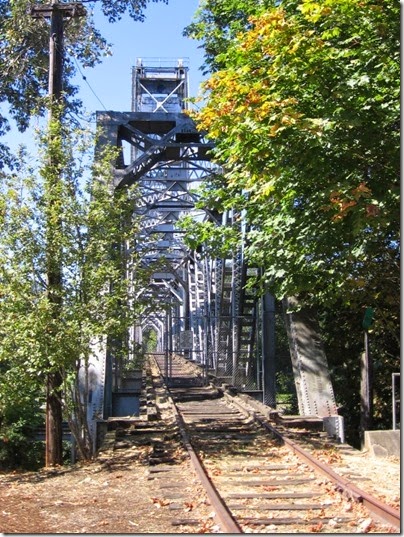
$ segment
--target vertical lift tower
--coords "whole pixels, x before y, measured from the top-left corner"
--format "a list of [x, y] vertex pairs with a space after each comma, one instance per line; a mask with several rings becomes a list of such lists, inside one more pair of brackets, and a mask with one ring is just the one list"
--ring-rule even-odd
[[[200, 259], [182, 243], [184, 234], [177, 223], [181, 216], [191, 213], [197, 218], [205, 219], [206, 213], [195, 208], [196, 196], [193, 189], [217, 168], [210, 162], [209, 151], [213, 146], [197, 129], [191, 118], [186, 114], [188, 91], [188, 60], [138, 59], [133, 71], [132, 84], [132, 112], [97, 112], [97, 124], [102, 134], [99, 145], [110, 144], [119, 148], [121, 153], [114, 164], [114, 189], [136, 188], [136, 204], [134, 211], [138, 228], [133, 242], [127, 246], [129, 255], [132, 251], [151, 272], [149, 285], [137, 297], [149, 303], [150, 307], [132, 330], [129, 339], [133, 346], [130, 360], [142, 344], [144, 335], [152, 331], [157, 335], [158, 350], [166, 353], [179, 352], [199, 363], [203, 363], [203, 302], [206, 295], [206, 260]], [[122, 398], [122, 384], [120, 376], [120, 364], [113, 363], [113, 357], [107, 357], [104, 405], [106, 417], [117, 411], [116, 401]], [[128, 275], [134, 279], [137, 272], [131, 271], [129, 262]]]

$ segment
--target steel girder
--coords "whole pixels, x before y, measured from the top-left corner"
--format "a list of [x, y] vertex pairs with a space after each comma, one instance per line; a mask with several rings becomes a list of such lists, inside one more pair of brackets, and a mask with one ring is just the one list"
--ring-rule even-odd
[[[250, 280], [257, 278], [257, 270], [247, 266], [244, 256], [243, 244], [230, 257], [222, 259], [216, 259], [214, 270], [216, 286], [213, 318], [215, 330], [213, 339], [214, 357], [214, 370], [216, 376], [246, 392], [252, 393], [261, 399], [264, 386], [262, 380], [262, 364], [263, 356], [260, 338], [262, 333], [262, 319], [260, 315], [260, 301], [253, 285], [249, 286]], [[243, 222], [239, 215], [230, 211], [223, 214], [222, 225], [237, 227], [238, 231], [242, 232]]]
[[[205, 305], [203, 299], [206, 277], [201, 260], [183, 244], [183, 232], [177, 225], [181, 216], [191, 213], [201, 219], [206, 218], [206, 212], [195, 209], [196, 196], [191, 189], [217, 170], [208, 159], [207, 154], [212, 146], [197, 130], [192, 120], [185, 114], [132, 112], [128, 113], [104, 112], [97, 115], [98, 125], [102, 133], [100, 144], [108, 143], [123, 149], [114, 167], [114, 185], [115, 189], [128, 188], [135, 184], [139, 194], [134, 211], [139, 227], [135, 242], [129, 246], [142, 258], [144, 264], [159, 266], [158, 271], [153, 274], [151, 284], [146, 292], [152, 293], [167, 302], [178, 303], [178, 309], [173, 317], [178, 320], [175, 325], [176, 333], [173, 337], [179, 344], [181, 331], [192, 331], [192, 344], [186, 349], [189, 356], [199, 361], [203, 361], [203, 318]], [[134, 159], [129, 165], [125, 165], [124, 142], [129, 142], [135, 150], [130, 154]]]
[[291, 356], [299, 407], [299, 412], [303, 415], [310, 415], [329, 416], [337, 414], [337, 410], [328, 365], [321, 338], [315, 312], [306, 308], [301, 308], [297, 299], [293, 297], [284, 298], [285, 321], [291, 350]]

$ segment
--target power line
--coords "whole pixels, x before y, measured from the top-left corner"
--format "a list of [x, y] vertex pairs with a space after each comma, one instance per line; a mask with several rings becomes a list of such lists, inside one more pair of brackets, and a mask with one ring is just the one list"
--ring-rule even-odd
[[73, 56], [74, 61], [76, 65], [77, 69], [81, 76], [88, 86], [90, 90], [101, 105], [106, 112], [107, 110], [107, 109], [96, 93], [93, 89], [92, 87], [83, 73], [76, 58], [76, 57]]

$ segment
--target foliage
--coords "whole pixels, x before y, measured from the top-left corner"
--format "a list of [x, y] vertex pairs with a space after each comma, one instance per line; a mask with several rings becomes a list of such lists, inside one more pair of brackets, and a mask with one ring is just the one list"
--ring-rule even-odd
[[298, 403], [295, 385], [295, 381], [293, 371], [290, 355], [289, 344], [284, 317], [284, 309], [281, 301], [275, 301], [275, 331], [276, 353], [276, 396], [277, 408], [282, 408], [286, 414], [298, 414]]
[[225, 52], [240, 31], [244, 30], [250, 26], [249, 17], [258, 12], [263, 8], [269, 8], [275, 4], [275, 0], [264, 0], [260, 2], [249, 0], [204, 0], [200, 5], [195, 14], [193, 22], [185, 28], [184, 35], [200, 41], [205, 55], [205, 64], [201, 67], [204, 74], [214, 71], [222, 67], [226, 68], [226, 61]]
[[[316, 306], [322, 315], [322, 325], [339, 404], [349, 406], [348, 415], [359, 415], [359, 355], [363, 347], [362, 319], [365, 307], [370, 306], [375, 310], [375, 323], [372, 328], [373, 358], [375, 365], [375, 425], [388, 422], [390, 374], [398, 368], [399, 344], [399, 242], [400, 66], [399, 55], [400, 5], [392, 0], [286, 0], [279, 2], [255, 2], [207, 0], [200, 7], [197, 20], [188, 30], [205, 48], [205, 66], [212, 71], [201, 98], [205, 106], [195, 116], [201, 130], [206, 130], [215, 143], [214, 158], [226, 170], [221, 181], [214, 180], [202, 193], [201, 203], [219, 214], [231, 209], [243, 215], [248, 230], [245, 254], [249, 263], [262, 269], [262, 287], [280, 298], [297, 294], [302, 302]], [[197, 237], [191, 225], [191, 239]]]
[[[111, 189], [110, 162], [116, 157], [114, 149], [106, 148], [92, 168], [92, 174], [83, 192], [81, 186], [90, 164], [82, 153], [93, 147], [93, 138], [85, 138], [82, 133], [71, 133], [57, 118], [50, 124], [51, 142], [46, 136], [43, 142], [44, 153], [39, 175], [35, 169], [24, 164], [27, 159], [21, 153], [18, 173], [4, 175], [0, 200], [1, 211], [0, 244], [0, 314], [2, 321], [0, 344], [0, 361], [7, 372], [0, 386], [0, 399], [5, 401], [0, 410], [2, 414], [18, 400], [19, 393], [10, 380], [17, 378], [28, 388], [20, 393], [27, 394], [27, 404], [42, 393], [45, 379], [48, 374], [59, 373], [62, 379], [65, 410], [83, 457], [91, 457], [93, 444], [86, 423], [86, 393], [79, 394], [77, 384], [79, 367], [86, 368], [91, 358], [92, 343], [107, 334], [113, 339], [125, 341], [127, 332], [139, 312], [136, 304], [129, 305], [130, 297], [129, 288], [138, 293], [139, 288], [129, 284], [125, 276], [126, 252], [123, 246], [137, 229], [132, 216], [133, 199], [125, 190], [114, 195]], [[62, 270], [60, 286], [51, 285], [46, 277], [49, 273], [49, 264]], [[142, 271], [139, 267], [137, 285], [142, 286]], [[134, 267], [137, 260], [133, 257], [131, 261]], [[118, 351], [125, 353], [123, 345]]]
[[158, 338], [157, 332], [153, 329], [149, 329], [144, 332], [142, 345], [144, 353], [153, 353], [157, 352]]
[[37, 440], [34, 435], [35, 431], [31, 424], [29, 414], [26, 409], [20, 409], [19, 418], [15, 421], [3, 424], [1, 429], [0, 444], [0, 469], [7, 470], [19, 468], [27, 470], [36, 470], [43, 466], [44, 458], [44, 450], [43, 441]]
[[[321, 2], [284, 2], [249, 19], [251, 28], [239, 33], [222, 54], [226, 66], [213, 74], [206, 84], [207, 103], [198, 116], [199, 124], [217, 142], [215, 156], [226, 168], [226, 185], [221, 186], [227, 204], [246, 211], [246, 219], [251, 228], [247, 254], [253, 263], [265, 268], [264, 279], [277, 296], [300, 294], [325, 304], [341, 299], [356, 306], [366, 304], [378, 305], [387, 278], [392, 286], [398, 283], [399, 177], [399, 81], [398, 10], [393, 2], [358, 2], [354, 0], [325, 0]], [[235, 189], [245, 195], [234, 198]]]
[[10, 367], [10, 363], [0, 362], [0, 468], [5, 469], [20, 467], [27, 469], [35, 469], [43, 465], [43, 443], [35, 440], [35, 434], [37, 427], [44, 424], [42, 407], [43, 401], [41, 386], [39, 382], [32, 378], [28, 383], [28, 375], [21, 375], [20, 371]]
[[[339, 413], [344, 416], [347, 441], [356, 447], [360, 447], [360, 415], [361, 411], [360, 390], [360, 356], [363, 351], [363, 344], [362, 315], [341, 304], [331, 310], [326, 308], [321, 312], [320, 321], [327, 356], [333, 358], [329, 362], [337, 404], [340, 408]], [[400, 371], [400, 364], [399, 343], [391, 338], [392, 331], [383, 330], [381, 323], [377, 323], [369, 332], [369, 343], [371, 360], [373, 364], [373, 382], [374, 404], [373, 429], [391, 429], [392, 417], [392, 398], [391, 394], [392, 374]]]
[[211, 221], [197, 222], [193, 220], [192, 216], [185, 216], [179, 220], [178, 228], [186, 231], [186, 235], [184, 241], [187, 246], [192, 250], [198, 250], [200, 245], [204, 245], [204, 255], [215, 257], [224, 258], [231, 256], [232, 252], [236, 250], [237, 245], [240, 238], [240, 234], [237, 227], [226, 226], [218, 227], [217, 224]]
[[[108, 17], [109, 22], [115, 22], [121, 19], [122, 15], [128, 12], [129, 16], [135, 21], [139, 21], [143, 22], [145, 18], [144, 11], [150, 2], [150, 0], [102, 0], [102, 11], [104, 15]], [[168, 3], [168, 0], [151, 0], [153, 3], [161, 2]]]

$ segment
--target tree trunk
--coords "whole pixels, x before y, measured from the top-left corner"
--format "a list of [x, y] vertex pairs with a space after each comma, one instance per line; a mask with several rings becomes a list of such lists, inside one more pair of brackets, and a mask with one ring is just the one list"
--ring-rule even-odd
[[62, 465], [63, 461], [63, 439], [62, 422], [63, 424], [61, 397], [61, 391], [62, 377], [60, 373], [49, 373], [47, 377], [46, 412], [46, 453], [45, 462], [46, 466]]
[[365, 349], [361, 356], [361, 412], [360, 431], [362, 448], [364, 444], [364, 432], [372, 429], [373, 423], [373, 366], [370, 353], [369, 344], [369, 335], [367, 330], [365, 330], [364, 337], [364, 345]]

